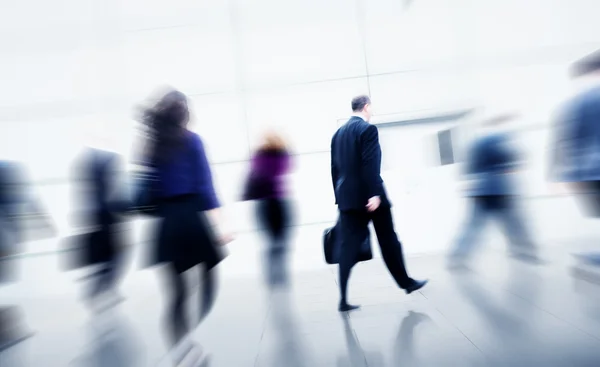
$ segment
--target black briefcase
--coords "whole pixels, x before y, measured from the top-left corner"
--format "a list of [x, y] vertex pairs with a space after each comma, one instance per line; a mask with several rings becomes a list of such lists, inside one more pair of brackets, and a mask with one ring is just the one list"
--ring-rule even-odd
[[[323, 233], [323, 244], [325, 260], [327, 264], [339, 264], [340, 255], [342, 250], [342, 243], [339, 237], [339, 219], [335, 226], [327, 229]], [[373, 258], [371, 247], [370, 232], [362, 242], [357, 262], [367, 261]]]

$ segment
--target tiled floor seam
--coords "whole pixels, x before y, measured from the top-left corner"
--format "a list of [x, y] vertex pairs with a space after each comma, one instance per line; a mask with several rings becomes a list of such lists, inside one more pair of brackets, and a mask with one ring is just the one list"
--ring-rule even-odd
[[432, 307], [446, 320], [447, 320], [449, 324], [453, 326], [465, 339], [469, 341], [469, 342], [483, 357], [487, 359], [488, 357], [461, 329], [455, 324], [437, 307], [433, 301], [428, 298], [420, 291], [419, 291], [426, 300], [431, 303]]
[[[364, 364], [366, 367], [370, 367], [369, 366], [364, 350], [361, 345], [360, 340], [356, 332], [355, 328], [351, 325], [351, 329], [353, 337], [357, 344], [357, 345], [359, 348], [363, 358]], [[347, 314], [343, 316], [349, 320], [349, 321], [352, 320], [351, 316], [348, 314]]]
[[272, 306], [272, 302], [270, 302], [266, 314], [263, 324], [261, 335], [259, 341], [254, 364], [255, 367], [259, 367], [259, 363], [261, 351], [261, 347], [266, 331], [267, 325], [271, 312]]

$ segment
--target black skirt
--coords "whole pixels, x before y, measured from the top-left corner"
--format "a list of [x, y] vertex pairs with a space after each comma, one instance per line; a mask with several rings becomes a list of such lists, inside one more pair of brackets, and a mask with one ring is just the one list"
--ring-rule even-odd
[[172, 263], [178, 272], [182, 272], [202, 263], [209, 269], [215, 266], [224, 258], [205, 213], [198, 211], [198, 199], [196, 195], [183, 195], [176, 197], [161, 200], [159, 207], [160, 222], [158, 228], [152, 265], [163, 263]]

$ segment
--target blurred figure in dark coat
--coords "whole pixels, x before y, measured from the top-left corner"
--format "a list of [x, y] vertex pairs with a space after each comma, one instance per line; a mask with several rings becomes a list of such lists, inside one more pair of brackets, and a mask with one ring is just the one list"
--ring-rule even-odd
[[124, 215], [128, 205], [128, 199], [126, 194], [123, 180], [124, 168], [120, 155], [107, 149], [91, 146], [85, 148], [77, 160], [73, 168], [76, 205], [75, 213], [76, 225], [82, 233], [72, 237], [80, 243], [74, 244], [80, 249], [75, 256], [81, 256], [76, 261], [80, 267], [95, 266], [94, 270], [89, 278], [90, 284], [86, 297], [92, 306], [113, 305], [123, 299], [116, 290], [122, 268], [122, 262], [125, 248], [124, 227]]
[[518, 197], [511, 174], [516, 170], [519, 164], [519, 158], [515, 150], [511, 147], [509, 134], [504, 129], [505, 124], [512, 120], [515, 116], [509, 113], [492, 115], [484, 121], [485, 127], [492, 130], [487, 132], [472, 144], [466, 164], [466, 174], [469, 185], [466, 195], [471, 198], [472, 210], [462, 231], [450, 258], [450, 267], [462, 266], [476, 243], [479, 234], [488, 219], [492, 217], [499, 221], [510, 243], [513, 256], [524, 260], [537, 261], [537, 248], [533, 242], [516, 203]]
[[[20, 254], [22, 250], [22, 246], [26, 236], [25, 229], [25, 222], [29, 219], [36, 217], [43, 219], [44, 229], [55, 229], [41, 205], [35, 197], [26, 171], [21, 163], [10, 161], [0, 161], [0, 285], [13, 281], [13, 271], [12, 266], [15, 260], [10, 257]], [[20, 310], [14, 306], [0, 305], [0, 351], [18, 343], [33, 335], [24, 325]]]
[[269, 131], [264, 135], [262, 143], [252, 158], [251, 169], [245, 198], [249, 200], [257, 200], [256, 211], [258, 219], [262, 227], [267, 232], [268, 242], [265, 259], [267, 284], [271, 287], [282, 286], [286, 285], [288, 281], [287, 260], [289, 233], [291, 218], [291, 210], [287, 191], [285, 187], [285, 175], [290, 171], [290, 155], [282, 137], [273, 131]]
[[[580, 199], [586, 215], [593, 218], [600, 218], [600, 49], [573, 64], [571, 72], [575, 82], [580, 83], [582, 88], [568, 101], [559, 114], [555, 128], [550, 167], [550, 178], [554, 181], [565, 183], [568, 189]], [[582, 254], [583, 261], [600, 267], [600, 253]]]

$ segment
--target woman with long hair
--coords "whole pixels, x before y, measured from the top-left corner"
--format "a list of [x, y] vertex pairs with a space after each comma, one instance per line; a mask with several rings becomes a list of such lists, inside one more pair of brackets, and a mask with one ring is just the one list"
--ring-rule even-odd
[[188, 337], [193, 328], [187, 321], [185, 304], [187, 289], [184, 273], [190, 269], [199, 266], [202, 274], [203, 296], [201, 302], [200, 321], [206, 316], [214, 303], [216, 282], [213, 269], [223, 258], [219, 245], [228, 241], [223, 237], [217, 239], [205, 211], [218, 222], [218, 210], [220, 206], [213, 185], [212, 175], [202, 141], [199, 136], [187, 129], [190, 115], [186, 96], [181, 92], [173, 90], [167, 93], [152, 107], [143, 111], [142, 120], [147, 132], [143, 150], [143, 164], [153, 169], [157, 178], [155, 191], [158, 201], [158, 215], [161, 219], [159, 226], [151, 264], [166, 263], [166, 277], [168, 290], [171, 294], [167, 314], [167, 329], [176, 362], [189, 358], [190, 354], [202, 358], [199, 348]]
[[290, 171], [290, 154], [283, 138], [274, 131], [269, 131], [264, 134], [261, 144], [252, 158], [250, 178], [253, 187], [250, 192], [246, 192], [246, 198], [257, 200], [256, 211], [258, 220], [267, 234], [268, 242], [265, 259], [267, 284], [270, 288], [288, 285], [287, 259], [289, 230], [291, 219], [291, 210], [287, 199], [288, 195], [284, 181], [285, 175]]

